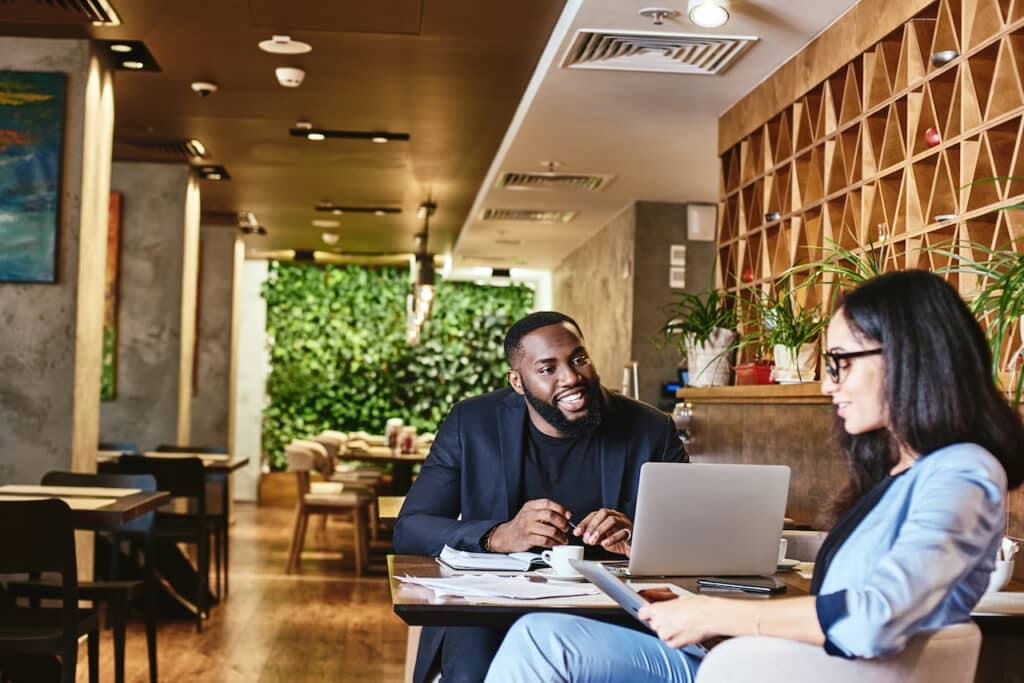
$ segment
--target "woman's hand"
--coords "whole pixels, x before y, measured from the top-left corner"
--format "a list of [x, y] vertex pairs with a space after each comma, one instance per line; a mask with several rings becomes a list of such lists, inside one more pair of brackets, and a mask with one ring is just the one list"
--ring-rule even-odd
[[721, 618], [723, 610], [728, 608], [727, 603], [731, 601], [701, 596], [683, 596], [672, 600], [645, 605], [638, 613], [639, 618], [648, 623], [662, 641], [675, 649], [699, 642], [720, 633], [714, 626], [715, 621]]

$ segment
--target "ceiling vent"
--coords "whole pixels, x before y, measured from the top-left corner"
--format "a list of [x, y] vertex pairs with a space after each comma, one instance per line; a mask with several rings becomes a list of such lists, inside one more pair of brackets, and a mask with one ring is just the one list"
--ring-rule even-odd
[[506, 221], [540, 223], [568, 223], [577, 215], [577, 211], [560, 211], [517, 209], [485, 209], [479, 218], [483, 221]]
[[206, 149], [200, 144], [197, 148], [197, 141], [193, 139], [185, 140], [115, 140], [114, 157], [119, 160], [160, 161], [200, 161], [206, 154]]
[[758, 38], [751, 36], [724, 36], [651, 32], [608, 31], [580, 29], [560, 64], [564, 68], [600, 69], [703, 75], [717, 75], [724, 71]]
[[539, 189], [560, 190], [575, 190], [598, 191], [603, 189], [615, 177], [611, 175], [599, 175], [577, 174], [550, 172], [514, 172], [510, 171], [502, 174], [496, 184], [497, 188], [521, 190]]
[[96, 26], [119, 26], [121, 22], [119, 17], [109, 0], [0, 0], [0, 5], [14, 5], [16, 14], [11, 18], [15, 21], [66, 23], [88, 22]]

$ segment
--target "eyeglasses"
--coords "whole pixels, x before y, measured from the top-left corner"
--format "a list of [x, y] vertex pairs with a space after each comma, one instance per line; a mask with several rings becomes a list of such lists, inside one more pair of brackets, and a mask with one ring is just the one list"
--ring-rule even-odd
[[847, 360], [859, 357], [882, 354], [883, 349], [881, 347], [874, 349], [850, 352], [839, 352], [841, 353], [827, 352], [823, 352], [824, 366], [829, 377], [833, 382], [838, 384], [841, 380], [841, 361]]

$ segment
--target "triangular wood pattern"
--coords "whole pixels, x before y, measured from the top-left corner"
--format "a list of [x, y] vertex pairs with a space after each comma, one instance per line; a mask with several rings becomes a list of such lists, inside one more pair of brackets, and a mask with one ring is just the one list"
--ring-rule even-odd
[[840, 110], [839, 125], [848, 123], [859, 117], [862, 112], [860, 90], [858, 85], [861, 80], [862, 70], [859, 62], [855, 61], [847, 66]]
[[1011, 24], [1023, 18], [1024, 18], [1024, 0], [1012, 0], [1008, 13], [1007, 24]]
[[822, 85], [822, 94], [819, 115], [815, 130], [815, 139], [821, 139], [829, 135], [835, 131], [837, 124], [836, 102], [835, 101], [836, 94], [834, 88], [836, 77], [834, 76], [832, 81], [825, 81]]
[[[997, 33], [1002, 27], [1001, 11], [994, 0], [973, 0], [964, 4], [968, 10], [964, 17], [964, 39], [962, 43], [965, 50], [969, 50]], [[967, 14], [972, 14], [969, 20]]]
[[987, 109], [994, 79], [997, 59], [999, 52], [999, 44], [992, 44], [969, 58], [969, 67], [973, 80], [978, 105], [983, 116]]
[[961, 143], [962, 163], [962, 177], [967, 179], [963, 186], [961, 200], [967, 211], [971, 211], [995, 203], [999, 198], [999, 183], [995, 181], [985, 181], [995, 175], [984, 139], [980, 137], [973, 140], [966, 140]]
[[971, 65], [967, 64], [962, 69], [960, 81], [961, 113], [960, 128], [959, 132], [971, 130], [981, 125], [982, 119], [982, 108], [975, 85], [975, 81]]
[[[925, 92], [932, 109], [935, 120], [934, 124], [938, 129], [942, 140], [952, 136], [949, 132], [949, 121], [952, 109], [957, 74], [955, 70], [948, 70], [934, 78], [925, 85]], [[959, 120], [959, 110], [956, 114]]]
[[[960, 52], [959, 35], [959, 29], [952, 12], [948, 0], [940, 0], [933, 39], [929, 54], [934, 54], [941, 51], [952, 50]], [[954, 0], [954, 4], [959, 8], [959, 2]]]
[[987, 119], [997, 118], [1024, 105], [1024, 93], [1022, 89], [1020, 77], [1024, 45], [1024, 36], [1009, 35], [1002, 38], [999, 42], [999, 47], [991, 91], [985, 113]]
[[906, 158], [906, 152], [902, 127], [902, 122], [905, 118], [905, 100], [898, 100], [888, 107], [885, 133], [883, 138], [880, 156], [878, 163], [878, 170], [881, 171], [901, 162]]
[[792, 156], [793, 150], [793, 145], [792, 132], [790, 122], [792, 116], [788, 108], [780, 114], [778, 128], [775, 152], [775, 156], [776, 164]]
[[841, 190], [847, 183], [846, 169], [845, 169], [841, 146], [837, 144], [837, 139], [825, 140], [824, 147], [824, 162], [826, 185], [826, 195], [830, 195]]
[[[1018, 116], [992, 128], [987, 129], [985, 133], [993, 163], [994, 172], [996, 176], [1005, 178], [1012, 177], [1016, 152], [1021, 138], [1021, 118]], [[1019, 193], [1024, 185], [1023, 181], [1002, 181], [1003, 192], [1001, 196], [1005, 198], [1010, 195]]]

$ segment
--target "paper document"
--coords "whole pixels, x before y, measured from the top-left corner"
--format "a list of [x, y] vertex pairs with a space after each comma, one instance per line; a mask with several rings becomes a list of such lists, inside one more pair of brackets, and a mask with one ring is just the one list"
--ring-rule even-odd
[[531, 600], [589, 595], [593, 595], [601, 592], [595, 587], [586, 583], [572, 584], [563, 582], [533, 581], [524, 576], [496, 576], [464, 575], [455, 577], [441, 578], [397, 577], [402, 582], [430, 588], [439, 596], [454, 596], [470, 598], [505, 598], [523, 600]]
[[519, 552], [507, 554], [495, 553], [479, 553], [457, 550], [445, 545], [438, 559], [446, 565], [454, 569], [461, 570], [506, 571], [528, 571], [533, 563], [546, 565], [539, 554], [527, 552]]
[[988, 592], [983, 595], [978, 603], [972, 611], [972, 615], [983, 615], [987, 614], [1002, 615], [1012, 615], [1017, 616], [1024, 615], [1024, 593], [1016, 592]]

